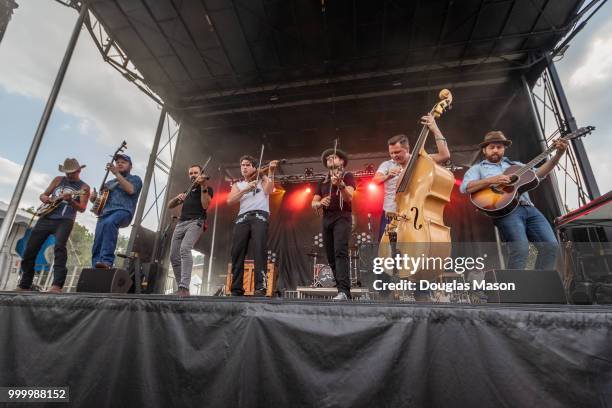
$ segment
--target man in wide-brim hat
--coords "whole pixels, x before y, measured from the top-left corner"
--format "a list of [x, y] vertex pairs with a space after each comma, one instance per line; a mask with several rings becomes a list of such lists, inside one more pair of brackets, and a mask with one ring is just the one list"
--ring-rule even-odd
[[328, 176], [323, 180], [319, 181], [312, 202], [312, 206], [318, 213], [323, 212], [322, 228], [323, 232], [323, 241], [329, 265], [332, 269], [336, 282], [338, 293], [334, 300], [346, 300], [351, 298], [350, 290], [349, 257], [348, 247], [352, 226], [351, 207], [352, 199], [356, 186], [355, 179], [352, 173], [343, 171], [348, 162], [348, 155], [340, 149], [326, 149], [321, 156], [322, 162], [329, 172]]
[[40, 201], [45, 204], [57, 203], [57, 207], [48, 213], [40, 217], [33, 229], [26, 245], [22, 263], [22, 274], [17, 291], [31, 291], [35, 268], [36, 257], [42, 246], [50, 235], [55, 235], [54, 253], [53, 280], [49, 293], [61, 293], [67, 274], [66, 264], [67, 260], [67, 253], [66, 244], [73, 227], [77, 212], [85, 211], [89, 195], [89, 186], [80, 179], [81, 170], [86, 165], [80, 165], [76, 158], [66, 158], [63, 164], [58, 165], [58, 170], [66, 175], [55, 177], [47, 188], [39, 197]]
[[87, 166], [85, 165], [80, 165], [76, 158], [66, 158], [63, 164], [58, 165], [58, 170], [63, 173], [70, 174], [74, 173], [81, 170], [83, 168]]
[[330, 156], [335, 154], [342, 162], [342, 167], [346, 167], [348, 163], [348, 154], [342, 150], [341, 149], [337, 149], [329, 148], [322, 152], [321, 159], [323, 165], [327, 168], [328, 167], [327, 162], [327, 160]]
[[[527, 192], [519, 196], [519, 205], [510, 213], [504, 216], [494, 218], [494, 224], [498, 228], [503, 240], [510, 243], [509, 248], [507, 269], [525, 269], [530, 241], [535, 243], [538, 248], [538, 257], [534, 269], [555, 269], [557, 239], [549, 222], [533, 204]], [[512, 165], [523, 165], [519, 162], [512, 161], [504, 155], [507, 148], [513, 144], [501, 131], [491, 131], [486, 133], [482, 142], [478, 145], [485, 159], [471, 167], [465, 174], [459, 191], [470, 194], [494, 185], [502, 185], [511, 183], [511, 177], [503, 173]], [[546, 177], [559, 161], [568, 146], [567, 141], [559, 139], [555, 143], [556, 155], [535, 170], [536, 174], [539, 179]]]

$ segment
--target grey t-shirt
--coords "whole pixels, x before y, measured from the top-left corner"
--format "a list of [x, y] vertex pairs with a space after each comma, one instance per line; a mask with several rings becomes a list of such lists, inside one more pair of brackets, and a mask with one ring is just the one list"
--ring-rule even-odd
[[[384, 183], [384, 195], [383, 210], [386, 212], [396, 212], [397, 208], [395, 200], [395, 196], [397, 185], [399, 179], [399, 175], [387, 179]], [[388, 175], [390, 170], [395, 167], [402, 167], [397, 163], [392, 160], [387, 160], [381, 164], [377, 170], [377, 172]]]

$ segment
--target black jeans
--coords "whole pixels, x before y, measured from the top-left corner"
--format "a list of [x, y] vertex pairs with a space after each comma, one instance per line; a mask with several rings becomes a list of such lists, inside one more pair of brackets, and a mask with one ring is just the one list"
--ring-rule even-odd
[[343, 214], [332, 216], [325, 215], [323, 218], [323, 241], [327, 256], [328, 262], [334, 274], [338, 291], [343, 292], [350, 298], [350, 282], [349, 259], [349, 252], [348, 247], [351, 231], [351, 214]]
[[66, 264], [67, 260], [67, 253], [66, 244], [72, 230], [75, 221], [71, 219], [49, 219], [44, 217], [39, 219], [32, 231], [27, 243], [22, 264], [22, 275], [19, 287], [23, 289], [30, 289], [32, 284], [35, 271], [35, 261], [41, 247], [47, 239], [49, 235], [55, 235], [53, 279], [53, 285], [63, 287], [66, 278], [67, 272]]
[[253, 251], [255, 266], [254, 274], [255, 284], [255, 290], [265, 289], [264, 281], [267, 273], [267, 245], [268, 213], [261, 211], [251, 211], [241, 215], [237, 219], [233, 234], [233, 242], [231, 251], [232, 267], [232, 294], [240, 296], [244, 294], [243, 282], [244, 274], [244, 263], [250, 242], [253, 242]]

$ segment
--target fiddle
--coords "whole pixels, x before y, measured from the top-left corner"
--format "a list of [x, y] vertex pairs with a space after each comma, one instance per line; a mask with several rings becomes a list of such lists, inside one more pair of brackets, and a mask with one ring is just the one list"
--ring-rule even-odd
[[[270, 167], [270, 163], [269, 163], [265, 166], [263, 166], [259, 168], [251, 174], [249, 176], [245, 177], [245, 181], [249, 182], [254, 181], [260, 177], [261, 175], [265, 175], [268, 172]], [[279, 159], [281, 160], [277, 160], [278, 164], [284, 164], [288, 161], [285, 159]]]
[[212, 158], [212, 156], [209, 156], [209, 157], [203, 166], [201, 166], [200, 174], [194, 179], [189, 188], [186, 192], [187, 194], [192, 190], [196, 188], [199, 183], [197, 181], [200, 176], [204, 176], [205, 181], [206, 180], [210, 180], [209, 176], [204, 174], [204, 170], [206, 169]]

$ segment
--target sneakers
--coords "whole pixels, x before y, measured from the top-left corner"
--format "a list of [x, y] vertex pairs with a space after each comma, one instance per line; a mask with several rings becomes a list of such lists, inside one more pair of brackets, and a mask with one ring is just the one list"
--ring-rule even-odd
[[265, 297], [267, 296], [267, 292], [266, 289], [262, 289], [264, 288], [256, 290], [255, 290], [253, 294], [253, 297]]
[[344, 301], [348, 300], [348, 297], [346, 293], [342, 292], [338, 292], [338, 293], [334, 298], [333, 296], [332, 300], [337, 301]]
[[176, 296], [181, 297], [186, 297], [190, 296], [190, 293], [188, 289], [181, 287], [179, 287], [177, 291], [175, 293]]
[[62, 292], [62, 288], [56, 285], [52, 285], [50, 289], [49, 288], [48, 293], [57, 294], [61, 294]]

